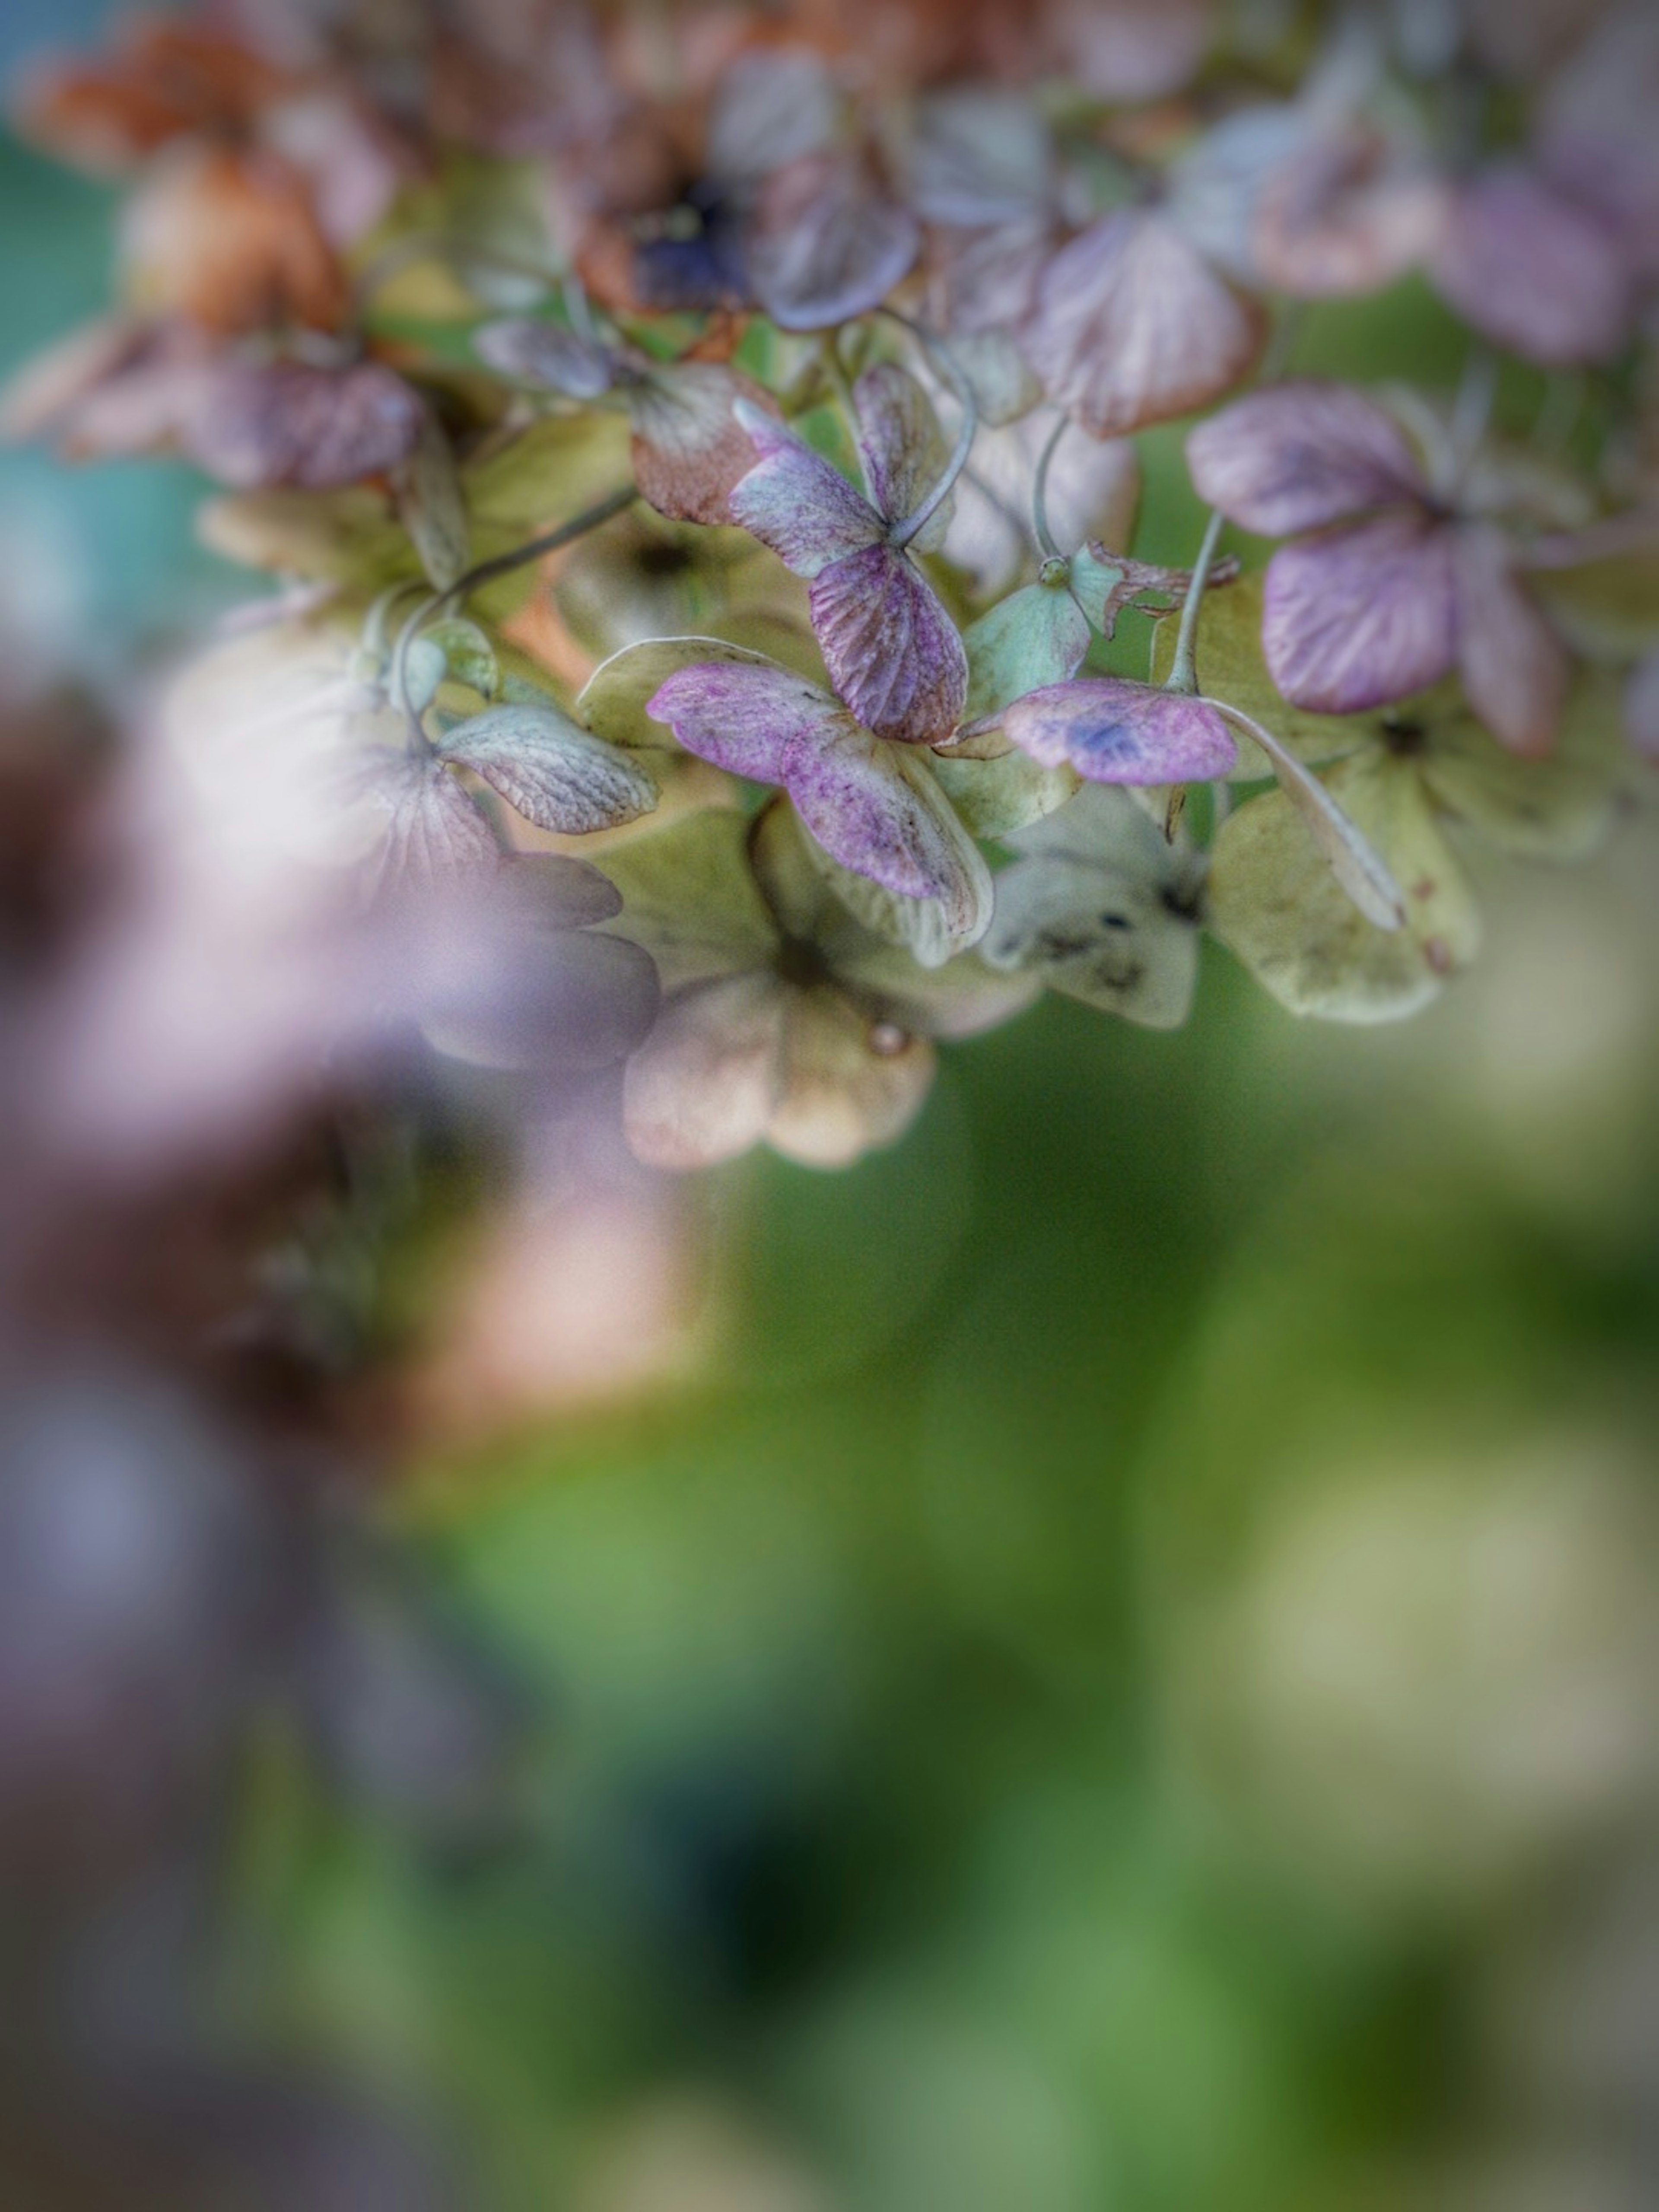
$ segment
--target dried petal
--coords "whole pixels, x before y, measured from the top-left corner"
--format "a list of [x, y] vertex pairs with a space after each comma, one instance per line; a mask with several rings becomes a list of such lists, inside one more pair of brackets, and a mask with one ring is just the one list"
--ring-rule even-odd
[[755, 293], [773, 320], [786, 330], [813, 330], [831, 326], [875, 308], [911, 269], [921, 245], [916, 218], [890, 194], [866, 160], [854, 152], [833, 151], [807, 155], [771, 174], [758, 197], [750, 228], [747, 260]]
[[1626, 723], [1632, 747], [1644, 758], [1659, 765], [1659, 653], [1650, 653], [1639, 663], [1628, 679], [1624, 702]]
[[1044, 270], [1054, 248], [1055, 219], [1046, 212], [972, 231], [951, 231], [936, 234], [930, 253], [940, 322], [957, 337], [1004, 330], [1017, 334], [1027, 325], [1035, 308]]
[[1247, 373], [1261, 349], [1266, 329], [1262, 314], [1215, 275], [1171, 222], [1157, 214], [1119, 212], [1103, 217], [1060, 251], [1048, 267], [1026, 349], [1049, 395], [1097, 437], [1112, 437], [1193, 411], [1220, 398]]
[[971, 673], [963, 719], [970, 722], [987, 718], [1030, 691], [1056, 684], [1074, 677], [1090, 647], [1092, 635], [1089, 620], [1063, 580], [1055, 584], [1037, 583], [1010, 595], [973, 624], [963, 638]]
[[337, 489], [393, 470], [410, 455], [422, 434], [424, 408], [404, 379], [371, 362], [334, 371], [291, 361], [264, 364], [232, 364], [204, 386], [199, 405], [180, 422], [180, 441], [190, 458], [222, 483], [245, 490], [288, 485], [313, 490]]
[[1328, 525], [1377, 507], [1425, 499], [1428, 489], [1419, 465], [1398, 424], [1382, 407], [1350, 386], [1310, 378], [1274, 385], [1234, 403], [1190, 433], [1186, 454], [1199, 495], [1242, 528], [1266, 536], [1287, 536]]
[[500, 848], [486, 819], [455, 779], [434, 760], [396, 758], [375, 764], [362, 782], [364, 795], [386, 810], [385, 842], [372, 873], [372, 890], [377, 894], [410, 879], [429, 880], [455, 871], [487, 868], [500, 865]]
[[1053, 185], [1053, 153], [1049, 131], [1034, 103], [1021, 94], [973, 85], [934, 92], [919, 102], [911, 161], [912, 199], [919, 213], [928, 222], [968, 228], [994, 225], [1029, 216], [1047, 205]]
[[615, 929], [650, 952], [667, 991], [677, 993], [694, 985], [738, 974], [773, 969], [780, 950], [779, 928], [757, 884], [747, 853], [752, 824], [735, 810], [707, 807], [623, 840], [605, 851], [605, 874], [623, 896], [623, 910]]
[[1465, 525], [1456, 534], [1457, 641], [1459, 665], [1470, 702], [1501, 742], [1517, 755], [1534, 759], [1550, 752], [1558, 732], [1570, 673], [1565, 652], [1514, 574], [1510, 546], [1501, 532], [1487, 526]]
[[746, 974], [695, 987], [665, 1005], [652, 1033], [628, 1062], [623, 1089], [624, 1126], [629, 1146], [646, 1165], [680, 1171], [702, 1168], [741, 1154], [763, 1139], [779, 1099], [783, 1082], [783, 1029], [787, 997], [783, 985], [771, 974]]
[[1195, 986], [1199, 953], [1198, 902], [1204, 861], [1189, 846], [1170, 842], [1127, 793], [1097, 784], [1085, 787], [1071, 803], [1010, 840], [1020, 857], [995, 879], [996, 911], [981, 956], [993, 967], [1033, 972], [1052, 988], [1146, 1026], [1172, 1030], [1186, 1020]]
[[810, 592], [813, 625], [835, 687], [860, 721], [882, 737], [905, 743], [930, 744], [946, 737], [961, 718], [967, 695], [968, 664], [960, 634], [930, 586], [906, 556], [882, 542], [833, 564], [818, 574]]
[[123, 224], [123, 255], [135, 300], [144, 309], [181, 314], [214, 331], [234, 334], [299, 323], [325, 331], [338, 326], [349, 309], [348, 289], [337, 258], [321, 230], [304, 184], [283, 161], [256, 151], [185, 143], [169, 152], [127, 205]]
[[817, 57], [803, 50], [759, 50], [741, 52], [720, 78], [710, 112], [707, 155], [708, 173], [726, 185], [757, 185], [793, 161], [832, 147], [839, 133], [842, 102], [830, 74]]
[[1364, 295], [1386, 289], [1422, 259], [1433, 246], [1444, 216], [1443, 195], [1414, 154], [1379, 131], [1355, 123], [1317, 135], [1266, 180], [1259, 198], [1251, 230], [1251, 258], [1265, 284], [1297, 299], [1321, 299]]
[[[915, 377], [899, 363], [884, 362], [861, 374], [854, 390], [860, 448], [872, 501], [885, 520], [897, 523], [918, 507], [941, 474], [949, 455], [931, 402]], [[927, 532], [915, 542], [919, 551], [934, 550], [942, 543], [950, 519], [949, 500], [930, 520]]]
[[1626, 767], [1619, 680], [1607, 670], [1582, 669], [1570, 688], [1555, 747], [1546, 759], [1522, 758], [1499, 744], [1453, 685], [1421, 702], [1400, 708], [1382, 732], [1384, 744], [1408, 746], [1426, 786], [1440, 806], [1466, 823], [1481, 840], [1505, 852], [1563, 861], [1583, 860], [1600, 848], [1613, 822]]
[[1224, 822], [1216, 841], [1208, 884], [1208, 906], [1214, 931], [1275, 997], [1293, 1012], [1343, 1022], [1370, 1024], [1409, 1016], [1437, 995], [1446, 978], [1472, 960], [1480, 940], [1480, 921], [1468, 884], [1440, 832], [1410, 763], [1370, 751], [1334, 766], [1328, 778], [1331, 793], [1387, 861], [1406, 891], [1407, 924], [1395, 931], [1379, 930], [1358, 911], [1328, 872], [1283, 792], [1271, 792], [1248, 801]]
[[1345, 714], [1389, 702], [1428, 688], [1447, 674], [1455, 659], [1455, 531], [1419, 513], [1405, 513], [1328, 531], [1279, 550], [1267, 571], [1262, 640], [1267, 665], [1277, 687], [1294, 703], [1325, 714]]
[[735, 416], [762, 458], [731, 491], [729, 504], [732, 519], [772, 549], [796, 574], [815, 579], [826, 566], [877, 544], [884, 535], [883, 520], [836, 469], [775, 417], [745, 398], [734, 405]]
[[754, 441], [732, 412], [738, 398], [763, 409], [764, 394], [733, 370], [715, 363], [686, 362], [650, 372], [631, 388], [629, 398], [635, 483], [648, 503], [668, 518], [719, 526], [731, 522], [730, 495], [738, 483], [754, 470]]
[[439, 592], [447, 592], [466, 570], [470, 556], [470, 526], [467, 503], [449, 440], [433, 410], [424, 408], [417, 439], [399, 471], [397, 486], [398, 514], [418, 554], [428, 579]]
[[480, 360], [501, 374], [580, 400], [592, 400], [611, 390], [618, 380], [619, 364], [615, 351], [599, 342], [543, 319], [514, 316], [488, 324], [473, 333], [472, 347]]
[[1229, 774], [1236, 757], [1236, 747], [1223, 720], [1207, 702], [1117, 678], [1084, 678], [1037, 690], [1014, 702], [1002, 716], [1002, 726], [1015, 744], [1036, 760], [1052, 767], [1066, 762], [1088, 781], [1147, 786], [1205, 781]]
[[536, 827], [556, 833], [586, 834], [634, 820], [656, 806], [657, 787], [645, 770], [625, 753], [583, 731], [550, 704], [542, 707], [512, 705], [498, 707], [461, 722], [447, 733], [439, 748], [443, 757], [475, 772]]
[[941, 795], [934, 799], [908, 774], [905, 757], [874, 737], [833, 699], [787, 670], [774, 666], [709, 663], [672, 674], [649, 704], [653, 715], [669, 723], [685, 748], [734, 774], [784, 787], [816, 841], [842, 865], [909, 899], [939, 901], [953, 912], [973, 903], [959, 830]]
[[1620, 352], [1629, 330], [1632, 304], [1630, 278], [1614, 238], [1602, 223], [1553, 189], [1543, 179], [1518, 163], [1493, 166], [1464, 185], [1454, 200], [1431, 267], [1436, 285], [1451, 306], [1483, 336], [1542, 366], [1565, 368], [1606, 361]]
[[848, 1165], [867, 1151], [893, 1144], [914, 1121], [931, 1086], [935, 1065], [933, 1048], [925, 1038], [900, 1031], [852, 1003], [836, 988], [790, 992], [784, 1013], [783, 1088], [766, 1134], [775, 1149], [805, 1165], [830, 1168]]

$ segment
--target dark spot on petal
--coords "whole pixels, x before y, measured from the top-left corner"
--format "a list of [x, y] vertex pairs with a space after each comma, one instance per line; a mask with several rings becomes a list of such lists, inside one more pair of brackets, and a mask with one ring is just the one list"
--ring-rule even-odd
[[1455, 962], [1451, 950], [1443, 939], [1432, 938], [1425, 941], [1423, 950], [1428, 965], [1437, 975], [1448, 975], [1453, 972]]
[[1101, 927], [1116, 931], [1128, 931], [1133, 929], [1133, 924], [1128, 917], [1114, 912], [1106, 912], [1099, 917]]
[[1382, 718], [1382, 731], [1383, 744], [1391, 755], [1401, 758], [1419, 757], [1426, 750], [1429, 734], [1425, 725], [1413, 718], [1389, 715]]

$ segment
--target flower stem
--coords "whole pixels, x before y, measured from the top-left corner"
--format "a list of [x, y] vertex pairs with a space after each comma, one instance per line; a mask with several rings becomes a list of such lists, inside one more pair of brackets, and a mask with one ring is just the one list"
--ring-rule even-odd
[[1203, 599], [1213, 568], [1225, 519], [1218, 508], [1212, 511], [1190, 580], [1182, 613], [1174, 660], [1164, 689], [1191, 696], [1198, 691], [1195, 656], [1198, 621]]
[[1062, 412], [1044, 446], [1034, 475], [1031, 498], [1031, 520], [1039, 550], [1044, 561], [1063, 557], [1050, 529], [1047, 503], [1048, 479], [1052, 461], [1069, 424], [1069, 417]]

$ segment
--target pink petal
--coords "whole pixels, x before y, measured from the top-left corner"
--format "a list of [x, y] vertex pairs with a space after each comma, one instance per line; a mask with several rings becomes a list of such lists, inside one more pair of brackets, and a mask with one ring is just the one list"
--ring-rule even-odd
[[1392, 514], [1357, 526], [1335, 529], [1279, 550], [1267, 570], [1262, 643], [1270, 673], [1285, 697], [1313, 711], [1345, 714], [1389, 702], [1427, 688], [1449, 673], [1455, 660], [1455, 534], [1425, 514]]
[[1316, 528], [1372, 508], [1427, 496], [1423, 474], [1402, 432], [1386, 411], [1356, 390], [1333, 381], [1298, 380], [1266, 388], [1235, 403], [1192, 431], [1187, 441], [1187, 457], [1194, 483], [1201, 498], [1241, 527], [1264, 536], [1285, 536]]
[[647, 714], [670, 725], [682, 746], [729, 772], [761, 782], [787, 785], [799, 760], [859, 728], [854, 718], [826, 693], [800, 676], [772, 663], [712, 662], [694, 663], [671, 674], [647, 704]]
[[748, 241], [747, 264], [756, 295], [771, 319], [787, 331], [825, 329], [875, 308], [909, 270], [919, 252], [921, 234], [915, 216], [890, 195], [868, 162], [854, 151], [810, 153], [771, 174], [758, 197]]
[[191, 458], [222, 483], [241, 490], [286, 485], [312, 490], [337, 489], [393, 470], [410, 454], [422, 433], [422, 404], [410, 386], [389, 369], [368, 362], [343, 370], [324, 369], [295, 361], [228, 367], [205, 386], [200, 405], [182, 419], [179, 441]]
[[1219, 714], [1206, 702], [1116, 678], [1087, 678], [1040, 689], [1016, 702], [1002, 716], [1002, 726], [1013, 744], [1045, 766], [1069, 763], [1079, 775], [1093, 781], [1149, 786], [1207, 780], [1226, 775], [1236, 763], [1237, 747]]
[[731, 522], [730, 495], [738, 483], [753, 469], [755, 443], [732, 411], [740, 396], [758, 406], [764, 398], [758, 389], [729, 368], [716, 363], [685, 362], [651, 372], [629, 392], [633, 460], [637, 489], [653, 507], [672, 519], [716, 526]]
[[1559, 726], [1569, 678], [1568, 658], [1543, 617], [1514, 575], [1509, 548], [1501, 532], [1488, 526], [1468, 525], [1456, 536], [1456, 590], [1459, 664], [1469, 703], [1503, 744], [1523, 757], [1540, 757], [1551, 751]]
[[1046, 212], [982, 228], [944, 231], [937, 234], [930, 254], [941, 322], [951, 331], [966, 336], [1001, 329], [1019, 331], [1033, 314], [1045, 267], [1054, 248], [1054, 219]]
[[863, 724], [884, 738], [915, 744], [938, 743], [955, 727], [965, 706], [969, 666], [959, 632], [931, 587], [908, 557], [883, 542], [822, 570], [810, 593], [812, 624], [836, 690]]
[[744, 398], [734, 405], [735, 417], [762, 458], [732, 489], [728, 501], [732, 519], [776, 552], [796, 574], [811, 580], [827, 566], [875, 544], [884, 534], [881, 518], [836, 470], [769, 413]]
[[1599, 222], [1519, 163], [1491, 167], [1465, 185], [1456, 196], [1431, 267], [1437, 289], [1471, 325], [1494, 343], [1545, 367], [1569, 367], [1605, 361], [1619, 353], [1628, 334], [1632, 305], [1630, 276], [1612, 234]]
[[1266, 325], [1261, 311], [1236, 295], [1212, 270], [1173, 224], [1156, 213], [1117, 212], [1103, 217], [1060, 250], [1045, 274], [1026, 351], [1049, 394], [1097, 437], [1115, 436], [1193, 411], [1222, 396], [1245, 375], [1261, 349]]
[[1320, 133], [1267, 178], [1261, 190], [1251, 229], [1250, 256], [1266, 285], [1302, 300], [1370, 295], [1386, 288], [1423, 258], [1434, 244], [1444, 211], [1443, 194], [1410, 152], [1378, 131], [1355, 123]]

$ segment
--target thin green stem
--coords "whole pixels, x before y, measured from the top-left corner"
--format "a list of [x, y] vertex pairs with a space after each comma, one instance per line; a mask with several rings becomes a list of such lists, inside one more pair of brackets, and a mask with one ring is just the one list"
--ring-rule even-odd
[[1047, 502], [1047, 489], [1050, 467], [1058, 447], [1071, 423], [1068, 416], [1062, 413], [1044, 446], [1034, 475], [1031, 498], [1031, 520], [1039, 550], [1044, 561], [1064, 557], [1050, 530]]
[[1226, 518], [1217, 508], [1211, 513], [1182, 608], [1174, 661], [1164, 689], [1192, 696], [1197, 693], [1196, 634], [1202, 602], [1214, 564]]

